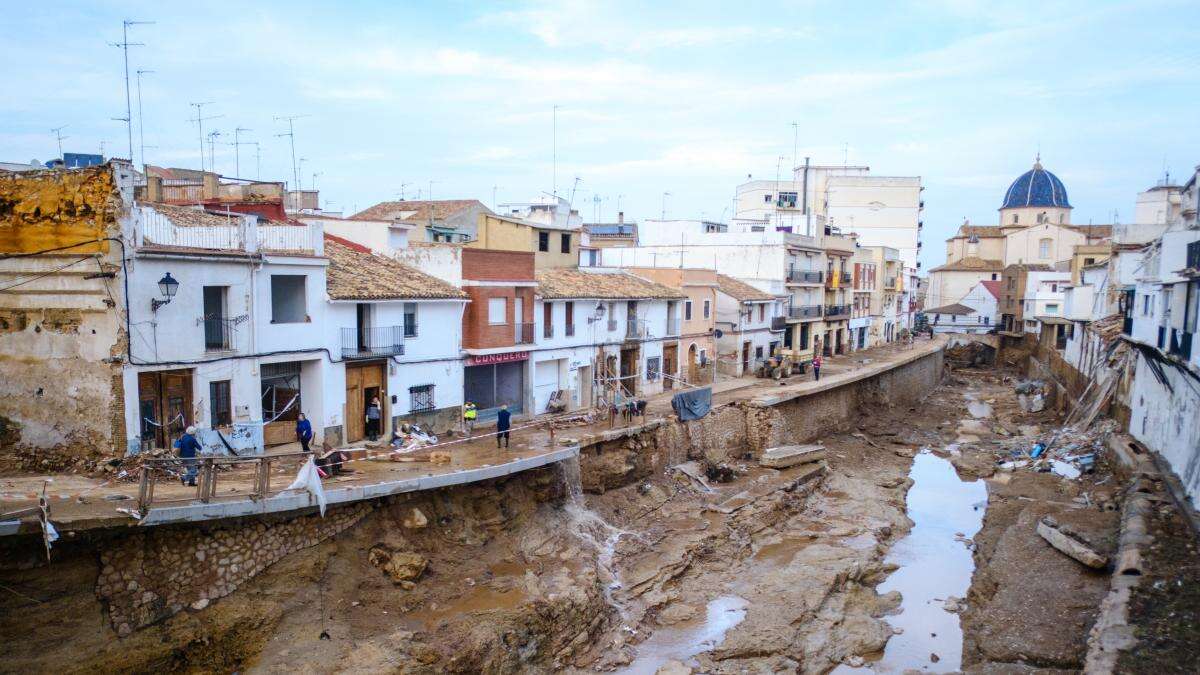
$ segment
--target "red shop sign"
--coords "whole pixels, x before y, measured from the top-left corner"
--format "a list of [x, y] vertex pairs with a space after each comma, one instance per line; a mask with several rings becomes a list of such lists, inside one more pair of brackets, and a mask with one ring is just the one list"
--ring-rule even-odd
[[478, 355], [469, 357], [467, 366], [490, 365], [528, 360], [529, 352], [512, 352], [510, 353], [502, 353]]

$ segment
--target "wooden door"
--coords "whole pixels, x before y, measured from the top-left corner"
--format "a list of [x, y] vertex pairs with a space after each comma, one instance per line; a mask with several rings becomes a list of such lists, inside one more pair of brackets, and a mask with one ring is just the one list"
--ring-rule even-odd
[[678, 367], [677, 358], [678, 344], [669, 344], [663, 346], [663, 374], [669, 377], [664, 377], [664, 389], [673, 389], [675, 382], [674, 378], [678, 378]]
[[345, 427], [346, 443], [353, 443], [364, 438], [365, 434], [364, 405], [362, 375], [363, 369], [358, 367], [346, 367]]

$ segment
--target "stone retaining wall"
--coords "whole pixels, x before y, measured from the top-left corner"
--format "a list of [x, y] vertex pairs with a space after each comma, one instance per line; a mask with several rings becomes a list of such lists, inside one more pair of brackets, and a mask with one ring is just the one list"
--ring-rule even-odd
[[152, 528], [114, 541], [100, 549], [101, 570], [96, 584], [96, 594], [107, 607], [111, 624], [119, 637], [175, 614], [187, 607], [198, 610], [204, 608], [212, 601], [230, 594], [241, 585], [288, 554], [317, 544], [358, 523], [374, 506], [370, 503], [359, 503], [350, 506], [329, 509], [324, 518], [317, 514], [275, 519], [247, 518], [216, 526], [168, 527]]

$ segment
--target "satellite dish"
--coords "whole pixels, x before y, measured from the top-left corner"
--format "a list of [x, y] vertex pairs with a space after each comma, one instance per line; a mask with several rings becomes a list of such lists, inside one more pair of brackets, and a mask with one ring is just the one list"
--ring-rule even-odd
[[719, 339], [719, 338], [723, 337], [723, 331], [719, 329], [715, 329], [714, 332], [714, 336]]

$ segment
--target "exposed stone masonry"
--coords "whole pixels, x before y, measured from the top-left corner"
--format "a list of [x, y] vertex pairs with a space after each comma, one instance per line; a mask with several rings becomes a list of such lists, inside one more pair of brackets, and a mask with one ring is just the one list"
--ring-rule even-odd
[[244, 519], [232, 524], [211, 528], [189, 527], [159, 528], [125, 538], [101, 551], [101, 570], [95, 592], [107, 606], [112, 627], [122, 636], [188, 608], [202, 610], [211, 602], [231, 593], [248, 580], [287, 555], [316, 544], [358, 523], [374, 507], [366, 502], [351, 506], [330, 509], [324, 518], [316, 514], [269, 522], [259, 519]]

